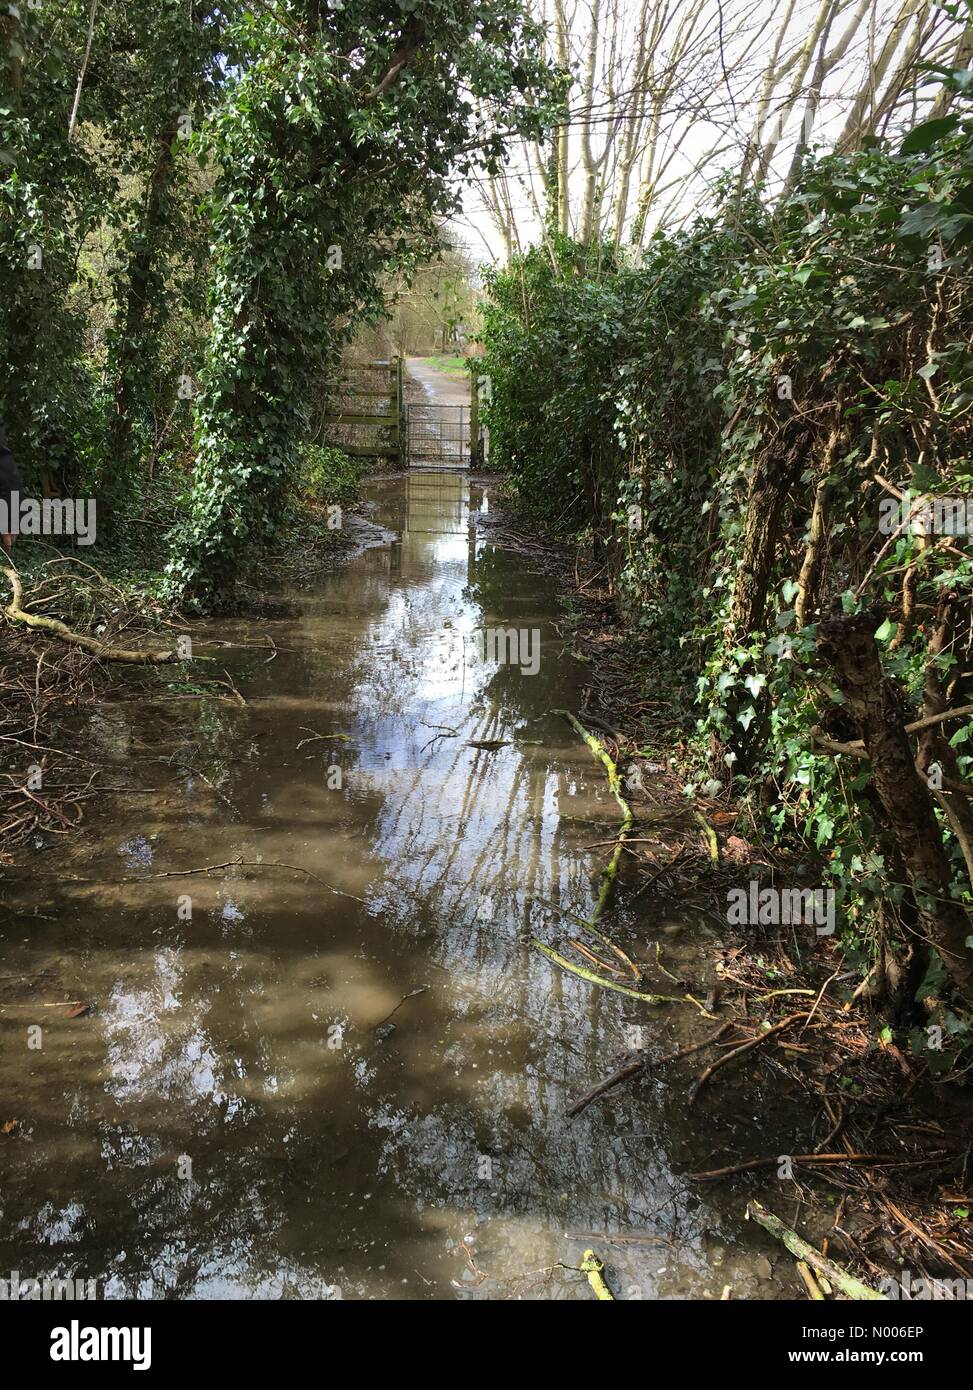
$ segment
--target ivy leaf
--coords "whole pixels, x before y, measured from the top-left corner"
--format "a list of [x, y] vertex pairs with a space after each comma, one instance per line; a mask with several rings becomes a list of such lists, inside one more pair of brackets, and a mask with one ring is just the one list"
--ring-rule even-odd
[[824, 814], [818, 816], [816, 839], [816, 846], [819, 850], [827, 840], [828, 841], [832, 838], [836, 824], [832, 818]]
[[973, 215], [957, 210], [954, 206], [937, 202], [923, 204], [905, 215], [897, 230], [900, 236], [916, 236], [929, 237], [936, 235], [948, 240], [955, 236], [973, 223]]
[[955, 130], [960, 122], [959, 114], [953, 114], [923, 122], [911, 130], [903, 142], [901, 148], [901, 154], [910, 154], [928, 151], [940, 140]]

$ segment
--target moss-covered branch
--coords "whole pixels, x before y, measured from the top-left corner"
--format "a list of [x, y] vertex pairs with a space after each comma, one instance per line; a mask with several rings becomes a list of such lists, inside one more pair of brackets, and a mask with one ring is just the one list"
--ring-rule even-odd
[[1, 571], [11, 585], [11, 600], [3, 610], [7, 618], [36, 630], [48, 632], [64, 642], [103, 660], [134, 664], [169, 664], [181, 660], [176, 651], [156, 652], [122, 648], [103, 643], [94, 638], [76, 633], [59, 620], [31, 613], [23, 608], [23, 588], [17, 571], [11, 567], [6, 567]]

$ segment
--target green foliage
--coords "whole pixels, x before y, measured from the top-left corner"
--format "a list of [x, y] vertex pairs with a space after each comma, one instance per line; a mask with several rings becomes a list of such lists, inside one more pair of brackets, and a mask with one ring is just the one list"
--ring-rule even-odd
[[[684, 233], [655, 235], [638, 266], [555, 240], [529, 252], [491, 280], [484, 335], [492, 453], [524, 509], [548, 524], [581, 534], [593, 517], [652, 693], [672, 697], [695, 727], [689, 792], [715, 779], [726, 793], [753, 798], [754, 813], [806, 861], [818, 861], [843, 893], [851, 938], [877, 902], [902, 903], [907, 891], [889, 855], [865, 764], [817, 749], [810, 730], [820, 724], [837, 739], [855, 737], [817, 652], [815, 620], [835, 603], [847, 613], [879, 603], [890, 616], [877, 630], [886, 672], [908, 707], [920, 714], [931, 677], [956, 705], [971, 700], [961, 672], [970, 667], [971, 562], [967, 540], [931, 542], [908, 528], [891, 540], [879, 528], [889, 483], [910, 498], [969, 496], [973, 485], [973, 358], [969, 345], [973, 284], [969, 258], [973, 134], [963, 113], [914, 132], [901, 152], [877, 148], [808, 162], [790, 198], [775, 208], [728, 198]], [[800, 589], [817, 496], [825, 521], [810, 595]], [[946, 730], [959, 775], [968, 774], [973, 724], [959, 720]], [[944, 825], [955, 872], [953, 894], [973, 903], [959, 843]], [[929, 647], [947, 595], [952, 606], [948, 642], [939, 657]]]
[[284, 0], [272, 6], [177, 0], [40, 1], [37, 5], [0, 4], [0, 350], [8, 368], [0, 385], [0, 414], [30, 486], [97, 493], [100, 525], [129, 516], [143, 475], [171, 469], [180, 481], [181, 516], [172, 537], [165, 587], [170, 597], [209, 606], [226, 599], [245, 559], [279, 538], [307, 446], [324, 411], [323, 383], [334, 378], [342, 348], [360, 326], [382, 316], [387, 286], [407, 275], [441, 243], [439, 228], [458, 203], [457, 175], [500, 167], [511, 135], [541, 132], [554, 79], [542, 55], [542, 34], [517, 0], [430, 0], [419, 13], [413, 0], [348, 0], [332, 7], [317, 0]]
[[699, 586], [698, 550], [712, 527], [710, 492], [716, 467], [721, 412], [712, 390], [721, 361], [720, 332], [699, 307], [736, 247], [735, 234], [707, 220], [687, 236], [655, 237], [638, 267], [622, 263], [606, 247], [583, 248], [560, 239], [534, 250], [489, 280], [490, 300], [485, 310], [483, 370], [492, 384], [488, 411], [492, 460], [507, 473], [520, 505], [550, 525], [579, 533], [592, 526], [611, 555], [635, 636], [652, 645], [654, 663], [674, 680], [691, 669], [680, 639], [694, 622]]
[[[36, 487], [44, 481], [74, 485], [82, 470], [82, 461], [91, 455], [102, 414], [97, 377], [84, 353], [86, 321], [76, 289], [76, 265], [83, 242], [95, 225], [111, 189], [93, 156], [77, 142], [67, 143], [66, 130], [81, 43], [84, 6], [68, 4], [56, 40], [45, 41], [42, 16], [27, 6], [0, 5], [0, 60], [5, 68], [0, 96], [0, 356], [5, 366], [0, 382], [0, 413], [16, 446], [26, 480]], [[75, 217], [64, 217], [68, 201], [77, 209]]]
[[336, 504], [346, 506], [355, 501], [358, 496], [361, 479], [365, 471], [365, 459], [350, 457], [339, 448], [325, 445], [307, 445], [304, 450], [299, 483], [300, 498], [322, 504]]
[[490, 430], [491, 456], [507, 471], [513, 488], [524, 509], [575, 530], [592, 521], [599, 530], [624, 453], [614, 430], [616, 407], [611, 380], [627, 359], [637, 360], [641, 345], [637, 330], [628, 330], [635, 318], [640, 287], [638, 275], [617, 264], [599, 247], [585, 248], [562, 240], [531, 249], [508, 269], [488, 276], [489, 300], [485, 309], [483, 370], [491, 382], [491, 402], [483, 413]]
[[[423, 41], [401, 79], [382, 89], [390, 58], [408, 27], [409, 4], [391, 19], [385, 5], [353, 1], [317, 15], [313, 43], [302, 42], [271, 14], [246, 15], [227, 32], [227, 43], [239, 70], [199, 139], [199, 153], [218, 170], [208, 208], [213, 231], [214, 259], [210, 304], [212, 327], [195, 410], [196, 456], [189, 513], [179, 532], [168, 571], [171, 591], [212, 604], [219, 600], [249, 548], [268, 544], [278, 532], [308, 426], [308, 407], [317, 382], [332, 373], [341, 347], [356, 323], [378, 311], [384, 276], [416, 259], [416, 242], [433, 241], [436, 221], [456, 206], [450, 172], [469, 167], [474, 101], [506, 101], [506, 119], [513, 129], [535, 129], [541, 113], [530, 99], [545, 75], [536, 32], [512, 0], [472, 7], [444, 0], [425, 9]], [[505, 145], [502, 132], [489, 140], [485, 160], [494, 165]], [[342, 54], [359, 54], [350, 75]]]

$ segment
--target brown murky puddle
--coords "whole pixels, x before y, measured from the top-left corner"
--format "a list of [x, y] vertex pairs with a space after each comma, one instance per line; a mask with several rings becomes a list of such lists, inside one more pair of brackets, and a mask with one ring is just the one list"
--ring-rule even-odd
[[[665, 1050], [700, 1032], [688, 1009], [649, 1009], [562, 975], [527, 945], [528, 926], [553, 941], [556, 916], [532, 897], [589, 912], [602, 860], [580, 847], [611, 836], [618, 818], [600, 769], [551, 707], [577, 707], [585, 671], [563, 654], [552, 584], [473, 533], [469, 512], [489, 506], [481, 485], [459, 474], [419, 473], [370, 484], [374, 520], [398, 534], [259, 618], [200, 626], [193, 635], [253, 646], [211, 648], [249, 700], [246, 708], [209, 699], [105, 705], [95, 720], [104, 761], [135, 769], [146, 795], [124, 796], [86, 833], [35, 851], [0, 915], [0, 1122], [18, 1121], [0, 1140], [0, 1274], [94, 1277], [104, 1297], [591, 1298], [583, 1277], [550, 1265], [577, 1265], [587, 1243], [597, 1245], [619, 1297], [658, 1297], [780, 1296], [790, 1283], [770, 1277], [774, 1252], [740, 1221], [744, 1198], [678, 1176], [727, 1159], [709, 1110], [690, 1111], [665, 1074], [594, 1105], [573, 1122], [563, 1112], [627, 1052], [626, 1024], [642, 1023]], [[621, 893], [613, 923], [646, 961], [659, 940], [672, 969], [695, 970], [714, 945], [704, 926], [672, 914], [647, 923]], [[483, 658], [483, 628], [539, 629], [542, 656], [536, 675]], [[237, 860], [299, 864], [341, 892], [289, 870], [245, 867], [124, 885], [116, 881]], [[90, 999], [92, 1011], [73, 1020], [45, 1003]], [[767, 1113], [746, 1119], [768, 1152]], [[466, 747], [469, 739], [508, 741], [494, 752]], [[607, 1242], [589, 1232], [653, 1238]]]

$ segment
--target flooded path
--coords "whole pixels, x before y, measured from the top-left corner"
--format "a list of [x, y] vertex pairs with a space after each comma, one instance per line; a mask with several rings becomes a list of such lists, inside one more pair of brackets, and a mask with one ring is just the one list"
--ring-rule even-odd
[[[472, 514], [490, 506], [485, 485], [464, 474], [414, 472], [368, 485], [371, 518], [387, 535], [309, 591], [280, 595], [260, 617], [197, 626], [193, 642], [226, 667], [248, 704], [197, 697], [104, 705], [94, 721], [106, 785], [135, 775], [145, 794], [117, 797], [114, 816], [32, 853], [0, 913], [0, 1121], [17, 1123], [0, 1141], [0, 1270], [98, 1279], [101, 1297], [591, 1298], [576, 1266], [587, 1243], [598, 1245], [619, 1298], [663, 1297], [780, 1296], [761, 1239], [740, 1225], [744, 1197], [693, 1184], [680, 1175], [723, 1153], [706, 1110], [692, 1111], [663, 1075], [567, 1119], [565, 1109], [627, 1053], [626, 1024], [641, 1023], [663, 1051], [700, 1032], [691, 1010], [646, 1008], [561, 974], [527, 944], [530, 933], [563, 940], [563, 923], [538, 898], [583, 915], [592, 909], [603, 852], [582, 847], [612, 837], [619, 817], [599, 767], [551, 707], [578, 708], [585, 670], [563, 653], [553, 584], [476, 533]], [[699, 972], [713, 932], [672, 912], [647, 923], [623, 890], [613, 921], [628, 949], [648, 962], [659, 940], [670, 969]], [[484, 652], [484, 631], [500, 627], [539, 633], [539, 663], [507, 664]], [[66, 1018], [63, 1000], [91, 1001], [89, 1013]], [[641, 1238], [607, 1243], [590, 1232]]]

